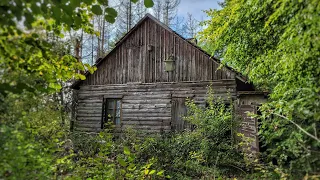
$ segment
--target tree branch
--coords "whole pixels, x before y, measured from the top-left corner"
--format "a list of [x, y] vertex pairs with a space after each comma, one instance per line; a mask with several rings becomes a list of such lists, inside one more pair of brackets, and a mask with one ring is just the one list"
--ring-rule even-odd
[[279, 117], [283, 118], [287, 120], [293, 124], [304, 133], [310, 137], [314, 139], [319, 142], [320, 142], [320, 139], [313, 135], [309, 133], [296, 123], [285, 116], [281, 115], [282, 114], [272, 113], [273, 114]]

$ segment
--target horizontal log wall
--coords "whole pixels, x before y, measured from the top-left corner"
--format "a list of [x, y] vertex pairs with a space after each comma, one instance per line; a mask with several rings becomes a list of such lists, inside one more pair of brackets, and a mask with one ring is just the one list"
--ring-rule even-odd
[[[98, 66], [97, 71], [93, 74], [89, 74], [83, 84], [86, 85], [124, 84], [130, 82], [140, 82], [144, 83], [159, 82], [171, 82], [194, 81], [216, 80], [223, 79], [234, 79], [235, 73], [224, 67], [219, 69], [220, 64], [214, 60], [208, 55], [201, 50], [194, 46], [172, 31], [150, 19], [147, 19], [142, 23], [126, 38], [115, 47], [102, 61]], [[170, 56], [173, 56], [175, 61], [175, 70], [171, 72], [165, 72], [165, 62]], [[147, 48], [151, 46], [151, 50]]]
[[101, 124], [102, 104], [103, 97], [122, 96], [122, 110], [121, 129], [131, 127], [149, 132], [171, 131], [171, 98], [174, 97], [192, 98], [197, 104], [204, 106], [207, 95], [207, 87], [211, 84], [214, 91], [214, 95], [225, 98], [229, 96], [235, 97], [236, 93], [236, 87], [235, 80], [219, 80], [221, 81], [203, 82], [164, 83], [159, 83], [153, 84], [149, 83], [129, 84], [101, 85], [81, 86], [78, 95], [77, 119], [75, 125], [76, 130], [89, 131], [100, 131]]

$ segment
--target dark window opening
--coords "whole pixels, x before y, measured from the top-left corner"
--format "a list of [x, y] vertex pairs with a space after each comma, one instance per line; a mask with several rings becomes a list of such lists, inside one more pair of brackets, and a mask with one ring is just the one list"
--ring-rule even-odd
[[[259, 134], [258, 138], [259, 152], [262, 153], [266, 152], [267, 148], [265, 145], [265, 143], [263, 137]], [[260, 110], [259, 111], [259, 107], [257, 107], [256, 110], [258, 116], [257, 121], [258, 125], [257, 127], [257, 131], [258, 133], [261, 128], [261, 118], [259, 118], [262, 114]]]
[[112, 122], [114, 125], [119, 126], [121, 125], [121, 114], [122, 104], [121, 99], [117, 99], [105, 98], [103, 99], [102, 112], [102, 116], [101, 129], [105, 129], [104, 128], [107, 124], [108, 123]]

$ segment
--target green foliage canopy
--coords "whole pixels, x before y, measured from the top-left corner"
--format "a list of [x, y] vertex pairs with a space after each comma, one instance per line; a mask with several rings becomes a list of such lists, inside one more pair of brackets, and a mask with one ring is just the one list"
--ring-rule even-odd
[[247, 75], [251, 81], [259, 88], [270, 92], [270, 101], [261, 108], [263, 114], [262, 119], [261, 133], [269, 149], [269, 159], [276, 158], [280, 166], [294, 169], [300, 175], [306, 173], [319, 172], [319, 151], [320, 107], [320, 63], [319, 59], [320, 53], [320, 2], [316, 0], [302, 0], [298, 1], [284, 0], [254, 0], [250, 1], [240, 0], [227, 0], [222, 10], [210, 10], [206, 13], [212, 18], [203, 23], [206, 27], [199, 35], [207, 50], [220, 57], [224, 63]]
[[[52, 50], [52, 43], [49, 43], [43, 34], [48, 33], [54, 33], [55, 36], [63, 38], [65, 32], [72, 30], [83, 30], [88, 33], [95, 34], [93, 27], [90, 21], [94, 15], [104, 15], [107, 22], [114, 23], [117, 16], [117, 12], [114, 8], [110, 7], [107, 0], [86, 0], [82, 1], [76, 0], [34, 0], [26, 1], [18, 0], [16, 1], [4, 0], [0, 2], [0, 80], [0, 94], [4, 95], [8, 92], [20, 93], [24, 90], [31, 91], [39, 90], [41, 91], [60, 90], [60, 81], [65, 81], [74, 77], [78, 79], [85, 79], [84, 75], [76, 73], [80, 71], [88, 70], [92, 73], [95, 69], [88, 65], [84, 65], [68, 53], [59, 53]], [[152, 0], [145, 0], [145, 6], [150, 8], [153, 4]]]

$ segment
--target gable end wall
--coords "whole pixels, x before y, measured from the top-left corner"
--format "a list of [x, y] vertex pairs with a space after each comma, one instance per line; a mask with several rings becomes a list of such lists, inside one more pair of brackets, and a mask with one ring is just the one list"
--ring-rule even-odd
[[[148, 18], [147, 18], [114, 49], [106, 57], [98, 66], [97, 71], [93, 74], [89, 74], [83, 84], [84, 85], [125, 84], [129, 82], [154, 83], [161, 82], [201, 81], [227, 79], [235, 79], [235, 73], [226, 68], [223, 68], [218, 70], [219, 64], [199, 49], [195, 47], [172, 31], [170, 31], [159, 24]], [[175, 70], [172, 72], [168, 72], [164, 71], [164, 61], [171, 55], [173, 55], [175, 62]], [[147, 49], [151, 46], [151, 50]]]

